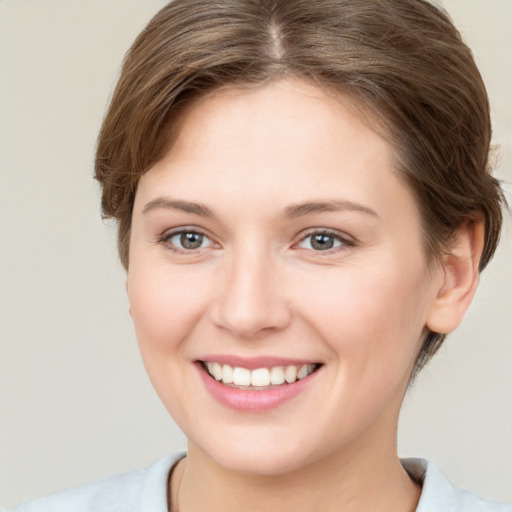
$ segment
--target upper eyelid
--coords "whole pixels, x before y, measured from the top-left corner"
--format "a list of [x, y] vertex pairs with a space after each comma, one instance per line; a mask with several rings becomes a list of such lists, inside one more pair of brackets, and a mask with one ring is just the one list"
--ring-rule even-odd
[[[308, 253], [313, 253], [319, 257], [328, 257], [338, 255], [342, 252], [354, 247], [357, 246], [357, 241], [351, 236], [332, 229], [312, 229], [302, 233], [298, 237], [292, 244], [291, 248], [297, 250], [302, 250]], [[315, 234], [322, 234], [333, 237], [339, 241], [340, 245], [322, 251], [313, 249], [300, 247], [300, 244]]]
[[[211, 242], [211, 244], [217, 244], [213, 238], [204, 230], [196, 227], [179, 227], [175, 228], [171, 228], [164, 231], [156, 239], [156, 243], [170, 243], [170, 239], [178, 235], [185, 233], [195, 233], [199, 234], [203, 236]], [[195, 249], [182, 249], [178, 247], [177, 250], [188, 252], [193, 252]], [[196, 251], [201, 249], [199, 247]]]
[[[294, 246], [311, 236], [317, 234], [324, 234], [330, 236], [339, 240], [346, 245], [355, 245], [357, 242], [354, 237], [343, 232], [330, 228], [311, 228], [304, 230], [295, 237], [291, 245]], [[208, 230], [194, 226], [178, 226], [180, 227], [170, 228], [164, 231], [157, 238], [158, 243], [167, 241], [174, 236], [184, 233], [198, 233], [205, 237], [214, 244], [218, 244], [213, 236], [208, 233]]]
[[306, 230], [299, 234], [296, 238], [296, 243], [301, 241], [310, 236], [317, 234], [324, 234], [341, 240], [347, 243], [356, 243], [354, 237], [343, 232], [337, 230], [326, 228], [311, 228]]
[[167, 239], [178, 234], [185, 233], [195, 233], [200, 234], [210, 239], [212, 238], [207, 231], [201, 228], [190, 226], [182, 226], [174, 228], [169, 228], [163, 231], [159, 238]]

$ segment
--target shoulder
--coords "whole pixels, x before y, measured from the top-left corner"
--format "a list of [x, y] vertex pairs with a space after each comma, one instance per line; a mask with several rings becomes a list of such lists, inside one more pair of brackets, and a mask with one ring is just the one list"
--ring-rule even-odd
[[129, 472], [113, 476], [97, 482], [68, 490], [23, 503], [17, 508], [13, 512], [133, 512], [167, 512], [167, 483], [169, 474], [173, 466], [183, 457], [185, 453], [178, 453], [159, 460], [149, 468]]
[[402, 465], [415, 481], [422, 483], [423, 488], [416, 512], [512, 512], [512, 505], [485, 500], [466, 490], [455, 489], [437, 467], [433, 464], [423, 459], [402, 459]]

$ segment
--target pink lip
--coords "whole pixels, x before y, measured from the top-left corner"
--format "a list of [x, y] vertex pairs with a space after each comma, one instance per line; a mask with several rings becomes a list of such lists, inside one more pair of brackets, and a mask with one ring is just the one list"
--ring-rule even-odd
[[288, 358], [284, 358], [269, 356], [264, 356], [248, 358], [229, 355], [215, 354], [198, 358], [198, 360], [205, 362], [216, 362], [222, 364], [227, 364], [233, 367], [243, 367], [251, 370], [261, 368], [271, 368], [277, 366], [285, 366], [294, 365], [299, 366], [312, 363], [313, 364], [317, 363], [318, 361]]
[[[314, 382], [316, 375], [320, 373], [320, 369], [314, 372], [307, 377], [290, 384], [279, 385], [274, 388], [262, 390], [246, 390], [234, 388], [223, 384], [217, 381], [210, 376], [203, 367], [202, 363], [199, 362], [195, 365], [206, 388], [209, 392], [218, 402], [227, 407], [242, 412], [252, 412], [254, 413], [267, 411], [275, 408], [299, 394]], [[261, 361], [259, 361], [260, 365], [253, 368], [266, 367], [268, 365], [261, 365]], [[271, 366], [285, 365], [287, 363], [278, 363]], [[241, 364], [238, 366], [243, 366], [247, 368], [247, 366]]]

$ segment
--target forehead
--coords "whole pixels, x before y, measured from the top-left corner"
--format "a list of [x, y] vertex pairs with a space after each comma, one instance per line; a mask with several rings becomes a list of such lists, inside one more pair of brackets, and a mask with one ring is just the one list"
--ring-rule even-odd
[[288, 204], [321, 198], [371, 202], [376, 208], [402, 185], [396, 174], [394, 152], [390, 144], [362, 120], [360, 110], [350, 98], [342, 95], [333, 95], [309, 83], [296, 79], [288, 79], [253, 88], [229, 88], [217, 91], [195, 102], [182, 115], [171, 148], [162, 160], [158, 162], [142, 177], [137, 195], [152, 201], [157, 192], [206, 198], [209, 202], [234, 203], [241, 198], [246, 206], [253, 202], [256, 209], [261, 197], [274, 199], [272, 204], [285, 208]]
[[[226, 86], [194, 99], [182, 109], [176, 120], [172, 148], [172, 153], [175, 157], [179, 151], [188, 150], [195, 151], [206, 142], [215, 143], [228, 131], [230, 126], [237, 130], [248, 128], [244, 134], [252, 133], [251, 141], [265, 142], [265, 138], [258, 130], [262, 127], [269, 150], [274, 146], [275, 136], [286, 137], [291, 140], [302, 135], [313, 139], [316, 133], [328, 142], [330, 137], [326, 138], [327, 131], [332, 133], [338, 144], [342, 142], [339, 131], [343, 127], [343, 136], [346, 142], [350, 144], [350, 138], [364, 132], [374, 138], [381, 138], [384, 143], [387, 139], [383, 120], [369, 107], [356, 97], [316, 85], [311, 82], [292, 76], [268, 83], [240, 86]], [[192, 131], [194, 137], [188, 137]]]

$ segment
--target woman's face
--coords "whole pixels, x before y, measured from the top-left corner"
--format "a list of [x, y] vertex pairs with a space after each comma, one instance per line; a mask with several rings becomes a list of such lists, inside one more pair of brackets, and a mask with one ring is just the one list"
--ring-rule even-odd
[[129, 304], [145, 366], [160, 398], [189, 439], [191, 447], [227, 469], [252, 473], [273, 474], [293, 470], [327, 457], [394, 448], [398, 412], [441, 279], [440, 271], [430, 273], [423, 253], [418, 212], [412, 194], [395, 173], [392, 148], [354, 114], [346, 97], [334, 98], [307, 82], [289, 79], [255, 89], [233, 89], [221, 91], [195, 104], [184, 117], [180, 134], [169, 153], [140, 179], [134, 206], [128, 281]]

